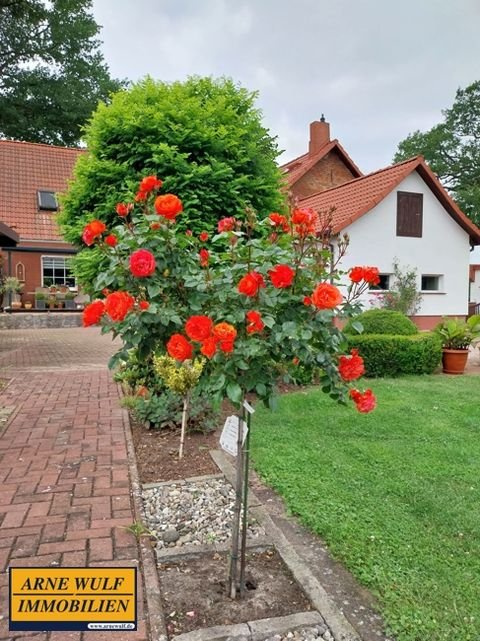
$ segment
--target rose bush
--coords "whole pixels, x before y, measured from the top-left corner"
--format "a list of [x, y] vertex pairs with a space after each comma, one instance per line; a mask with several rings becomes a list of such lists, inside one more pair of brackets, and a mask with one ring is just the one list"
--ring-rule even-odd
[[[126, 358], [133, 347], [141, 358], [167, 354], [180, 363], [202, 357], [204, 364], [198, 385], [206, 394], [240, 403], [245, 393], [253, 393], [267, 404], [272, 404], [277, 383], [291, 381], [300, 365], [307, 370], [319, 370], [322, 389], [336, 400], [346, 403], [350, 397], [361, 412], [372, 411], [376, 401], [370, 390], [362, 393], [351, 385], [363, 372], [363, 361], [356, 351], [346, 357], [347, 341], [335, 322], [359, 311], [355, 300], [379, 275], [373, 267], [357, 267], [351, 270], [349, 284], [341, 289], [338, 262], [345, 252], [346, 242], [341, 240], [339, 257], [333, 265], [330, 250], [329, 225], [315, 211], [297, 209], [285, 216], [273, 212], [260, 221], [249, 208], [242, 217], [239, 212], [218, 222], [218, 234], [210, 238], [206, 232], [198, 235], [178, 231], [177, 219], [185, 208], [175, 194], [160, 195], [161, 181], [153, 175], [142, 180], [136, 193], [122, 194], [116, 207], [118, 224], [109, 229], [98, 220], [88, 224], [84, 231], [85, 243], [106, 256], [108, 268], [98, 274], [92, 286], [98, 299], [85, 308], [84, 325], [100, 322], [104, 331], [111, 331], [123, 338], [123, 347], [111, 362], [112, 366]], [[116, 243], [106, 240], [114, 235]]]

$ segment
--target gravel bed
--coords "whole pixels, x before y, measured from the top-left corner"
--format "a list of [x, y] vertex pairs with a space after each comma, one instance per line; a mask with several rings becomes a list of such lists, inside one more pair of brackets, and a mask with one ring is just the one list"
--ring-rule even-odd
[[292, 632], [291, 631], [283, 635], [277, 634], [267, 638], [263, 641], [313, 641], [317, 640], [328, 641], [334, 641], [334, 638], [327, 626], [324, 624], [317, 624], [319, 625], [305, 627]]
[[[234, 506], [235, 494], [232, 485], [222, 477], [199, 482], [173, 483], [143, 490], [142, 494], [146, 518], [146, 526], [157, 538], [157, 547], [161, 549], [167, 547], [180, 547], [184, 545], [197, 545], [223, 543], [229, 540]], [[265, 531], [253, 520], [249, 523], [247, 532], [250, 539], [265, 535]]]

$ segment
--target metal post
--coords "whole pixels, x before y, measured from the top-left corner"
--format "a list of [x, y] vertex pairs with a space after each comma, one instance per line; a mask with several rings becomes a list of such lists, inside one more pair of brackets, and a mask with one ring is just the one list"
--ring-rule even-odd
[[247, 412], [247, 435], [245, 440], [243, 456], [244, 460], [244, 475], [243, 498], [243, 517], [241, 543], [240, 566], [240, 596], [243, 597], [245, 593], [245, 577], [246, 555], [246, 546], [248, 517], [248, 494], [249, 472], [250, 435], [251, 427], [251, 417], [250, 412]]
[[230, 598], [235, 599], [237, 595], [238, 556], [239, 544], [240, 523], [242, 502], [243, 486], [243, 453], [242, 440], [243, 432], [242, 428], [245, 417], [245, 409], [242, 402], [242, 410], [239, 419], [239, 427], [237, 435], [236, 480], [236, 494], [234, 512], [234, 517], [232, 527], [232, 534], [228, 591]]

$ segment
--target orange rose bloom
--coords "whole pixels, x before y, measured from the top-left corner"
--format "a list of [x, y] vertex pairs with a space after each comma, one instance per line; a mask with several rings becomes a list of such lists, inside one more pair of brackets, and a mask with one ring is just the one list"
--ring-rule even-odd
[[251, 271], [242, 277], [238, 285], [238, 291], [243, 294], [247, 296], [251, 297], [255, 296], [258, 292], [260, 288], [265, 287], [265, 282], [263, 276], [257, 272]]
[[311, 297], [313, 305], [318, 309], [333, 309], [341, 303], [343, 299], [342, 295], [337, 287], [328, 283], [320, 283], [313, 292]]
[[99, 322], [105, 311], [105, 303], [101, 300], [96, 300], [91, 303], [84, 308], [83, 313], [83, 326], [86, 327], [97, 324]]
[[113, 321], [123, 321], [128, 313], [134, 307], [135, 300], [129, 293], [122, 291], [117, 291], [108, 295], [105, 301], [105, 311]]
[[182, 361], [191, 359], [193, 354], [193, 348], [192, 344], [188, 342], [184, 335], [179, 334], [172, 335], [167, 344], [167, 351], [170, 356], [178, 361]]
[[295, 275], [295, 271], [287, 265], [277, 265], [268, 272], [271, 280], [275, 288], [285, 288], [290, 287], [293, 281]]
[[248, 334], [256, 333], [262, 331], [265, 326], [261, 318], [261, 314], [258, 312], [253, 310], [249, 310], [246, 314], [247, 325], [246, 330]]
[[212, 336], [205, 339], [202, 343], [201, 349], [200, 350], [203, 355], [210, 359], [215, 355], [217, 347], [217, 339]]
[[145, 311], [149, 309], [150, 304], [148, 301], [144, 300], [143, 300], [139, 302], [139, 308], [143, 311]]
[[215, 325], [213, 329], [213, 336], [222, 342], [233, 342], [237, 335], [237, 331], [234, 326], [226, 322], [222, 322]]
[[363, 393], [353, 388], [350, 392], [350, 396], [355, 403], [358, 411], [362, 413], [368, 413], [374, 410], [376, 406], [376, 398], [371, 389], [368, 389]]
[[192, 316], [186, 321], [185, 328], [185, 332], [190, 339], [196, 341], [201, 342], [208, 338], [212, 335], [213, 325], [213, 321], [205, 315], [197, 315], [196, 316]]
[[200, 266], [203, 267], [208, 267], [209, 263], [209, 259], [210, 255], [207, 249], [203, 248], [202, 248], [199, 253]]
[[162, 181], [155, 176], [146, 176], [141, 180], [139, 187], [139, 191], [143, 192], [148, 193], [156, 189], [160, 189], [162, 185]]
[[350, 357], [345, 355], [340, 356], [338, 370], [341, 377], [344, 381], [349, 381], [354, 380], [360, 377], [365, 373], [364, 362], [362, 357], [358, 353], [358, 349], [352, 349]]
[[364, 267], [364, 281], [371, 285], [378, 285], [380, 282], [379, 270], [375, 267]]
[[199, 240], [203, 242], [205, 242], [208, 240], [209, 236], [208, 232], [204, 231], [199, 234]]
[[183, 206], [181, 201], [176, 195], [170, 194], [165, 194], [157, 197], [155, 200], [154, 204], [157, 214], [163, 217], [168, 220], [175, 220], [175, 217], [183, 210]]
[[356, 266], [351, 269], [349, 273], [349, 277], [351, 281], [355, 283], [359, 283], [364, 277], [364, 268], [360, 266]]

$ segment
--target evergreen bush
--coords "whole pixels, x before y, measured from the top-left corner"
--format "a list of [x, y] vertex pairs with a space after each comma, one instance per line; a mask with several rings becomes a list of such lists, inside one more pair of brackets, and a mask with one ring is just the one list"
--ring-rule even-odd
[[413, 335], [418, 333], [418, 328], [410, 319], [400, 312], [384, 309], [372, 309], [366, 311], [350, 320], [344, 328], [344, 332], [348, 334], [358, 334], [357, 328], [359, 322], [363, 328], [363, 334], [378, 334], [401, 335]]

